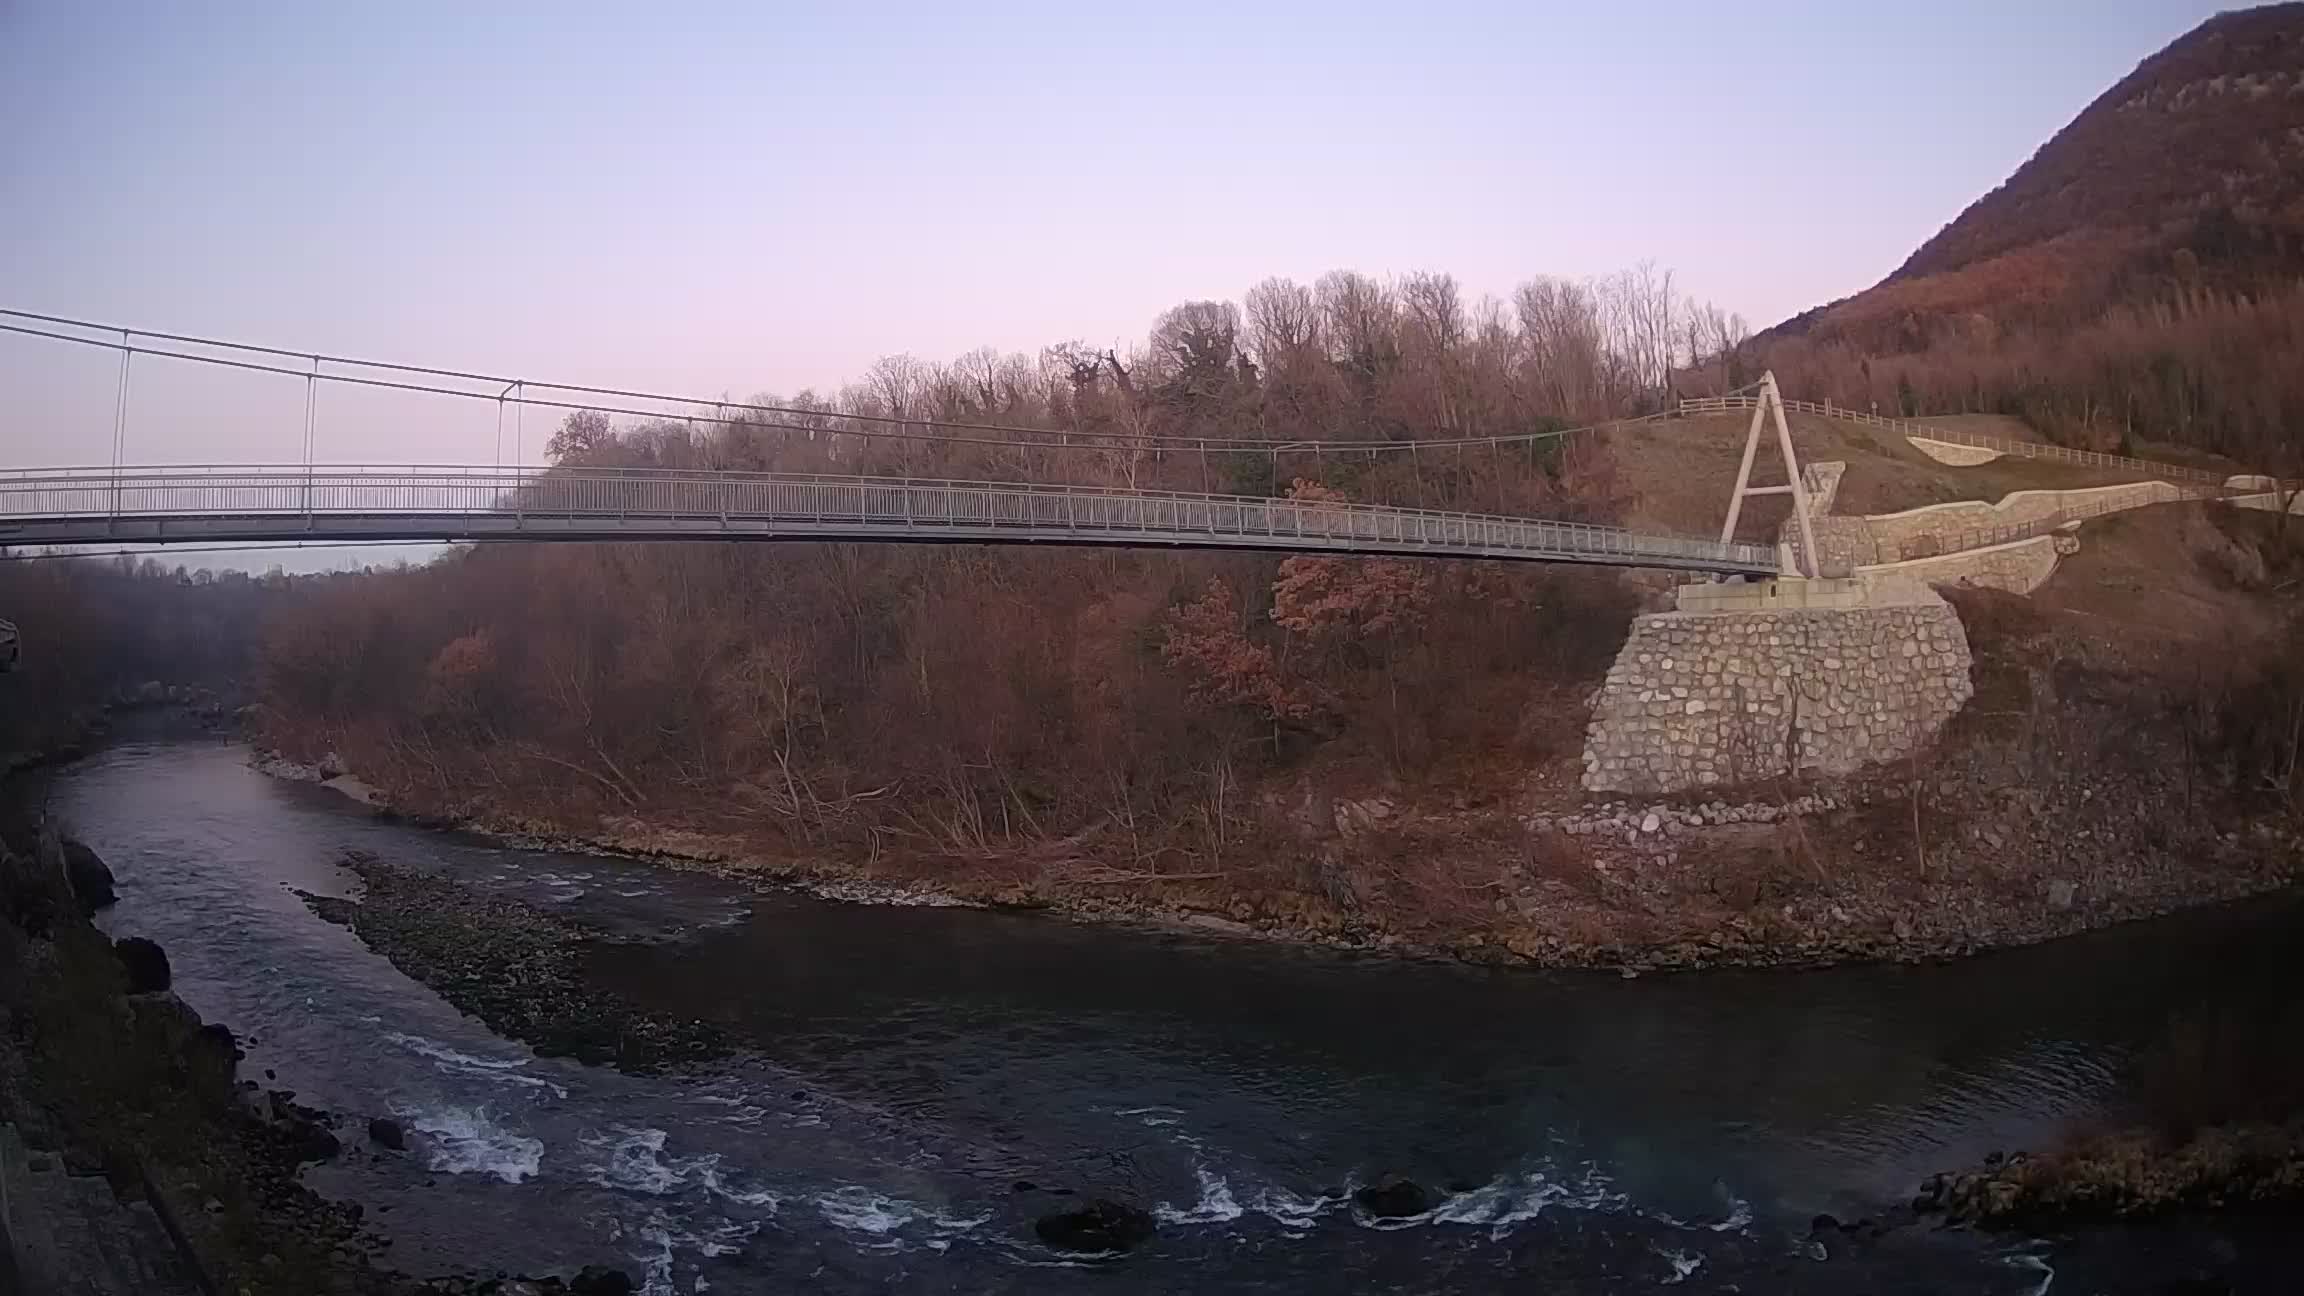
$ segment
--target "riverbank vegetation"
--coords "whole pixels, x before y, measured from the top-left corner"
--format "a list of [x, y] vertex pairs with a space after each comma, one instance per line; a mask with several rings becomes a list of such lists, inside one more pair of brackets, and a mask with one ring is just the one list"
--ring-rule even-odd
[[[2182, 1211], [2228, 1209], [2293, 1209], [2304, 1197], [2304, 1009], [2275, 999], [2235, 996], [2231, 1001], [2201, 1004], [2173, 1018], [2124, 1068], [2113, 1113], [2098, 1125], [2042, 1150], [1994, 1159], [1978, 1169], [1936, 1177], [1924, 1186], [1920, 1203], [1957, 1221], [1995, 1228], [2049, 1227], [2074, 1222], [2162, 1217]], [[2294, 950], [2257, 953], [2266, 966], [2233, 968], [2236, 978], [2269, 977], [2267, 984], [2293, 984], [2300, 970]]]

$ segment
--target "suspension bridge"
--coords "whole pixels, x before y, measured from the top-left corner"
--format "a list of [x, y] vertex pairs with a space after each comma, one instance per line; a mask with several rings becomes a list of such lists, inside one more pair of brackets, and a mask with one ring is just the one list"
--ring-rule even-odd
[[[1719, 538], [1657, 534], [1537, 516], [1302, 498], [1165, 490], [1053, 480], [952, 480], [939, 477], [585, 466], [314, 464], [316, 391], [325, 383], [495, 401], [501, 459], [505, 410], [534, 407], [744, 427], [811, 438], [873, 438], [1028, 453], [1042, 463], [1197, 455], [1205, 478], [1211, 457], [1268, 456], [1276, 479], [1285, 453], [1293, 460], [1516, 453], [1565, 432], [1401, 443], [1127, 436], [703, 401], [338, 357], [0, 310], [0, 332], [119, 354], [112, 463], [74, 467], [0, 470], [0, 546], [527, 541], [827, 541], [1171, 547], [1305, 553], [1448, 557], [1654, 568], [1761, 577], [1785, 572], [1787, 550], [1733, 539], [1733, 519]], [[137, 464], [124, 462], [131, 378], [137, 360], [216, 366], [281, 376], [305, 384], [303, 464]], [[1735, 495], [1799, 492], [1796, 473], [1785, 487], [1750, 487], [1740, 478]]]

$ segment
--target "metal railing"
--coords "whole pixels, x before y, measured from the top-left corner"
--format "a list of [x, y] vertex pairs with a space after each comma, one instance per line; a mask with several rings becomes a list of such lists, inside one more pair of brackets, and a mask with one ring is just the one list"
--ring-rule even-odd
[[429, 538], [838, 538], [1149, 544], [1496, 557], [1772, 575], [1781, 562], [1774, 546], [1648, 534], [1580, 523], [1325, 501], [1052, 485], [714, 471], [573, 468], [511, 469], [451, 466], [180, 466], [28, 470], [0, 473], [0, 544], [419, 536]]
[[[2135, 458], [1983, 435], [1923, 422], [1887, 417], [1825, 403], [1786, 399], [1784, 405], [1788, 411], [1803, 412], [1892, 431], [1908, 436], [1994, 451], [2008, 456], [2142, 472], [2149, 476], [2180, 482], [2205, 481], [2223, 485], [2224, 474]], [[1677, 408], [1684, 414], [1727, 413], [1752, 409], [1758, 398], [1740, 395], [1681, 399]]]

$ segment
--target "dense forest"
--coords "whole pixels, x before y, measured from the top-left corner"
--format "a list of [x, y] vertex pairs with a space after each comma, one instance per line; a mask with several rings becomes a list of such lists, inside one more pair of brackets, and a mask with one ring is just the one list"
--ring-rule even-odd
[[[1376, 560], [814, 544], [804, 546], [484, 546], [421, 569], [311, 583], [267, 637], [261, 680], [264, 736], [304, 756], [329, 749], [403, 799], [441, 809], [730, 820], [801, 846], [975, 853], [1053, 839], [1146, 868], [1217, 857], [1259, 817], [1249, 798], [1275, 767], [1342, 767], [1353, 777], [1417, 780], [1517, 751], [1573, 751], [1575, 709], [1545, 699], [1603, 665], [1633, 604], [1621, 581], [1578, 573]], [[835, 398], [760, 399], [780, 410], [617, 425], [591, 412], [570, 415], [549, 448], [560, 465], [774, 469], [1284, 493], [1611, 519], [1621, 508], [1605, 437], [1573, 436], [1419, 454], [1417, 443], [1546, 433], [1568, 423], [1663, 409], [1678, 382], [1727, 382], [1742, 323], [1679, 297], [1668, 275], [1644, 268], [1589, 285], [1536, 281], [1505, 302], [1468, 303], [1446, 275], [1265, 282], [1236, 304], [1192, 302], [1166, 313], [1131, 354], [1059, 344], [1034, 357], [975, 353], [943, 366], [892, 357]], [[1203, 453], [1159, 437], [1211, 438], [1263, 448]], [[1048, 429], [1065, 439], [997, 433], [993, 428]], [[1331, 443], [1325, 455], [1285, 448], [1312, 438]], [[909, 421], [973, 425], [911, 434]]]
[[233, 695], [248, 677], [260, 628], [290, 595], [288, 579], [165, 567], [154, 558], [73, 559], [0, 554], [0, 615], [19, 624], [24, 638], [16, 669], [0, 677], [0, 762], [28, 757], [77, 740], [106, 703], [152, 683], [201, 688], [224, 698]]

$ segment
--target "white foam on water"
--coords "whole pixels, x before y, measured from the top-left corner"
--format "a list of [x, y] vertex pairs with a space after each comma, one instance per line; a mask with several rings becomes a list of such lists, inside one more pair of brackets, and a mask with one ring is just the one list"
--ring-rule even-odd
[[1610, 1181], [1595, 1168], [1587, 1167], [1577, 1181], [1558, 1180], [1541, 1171], [1501, 1176], [1485, 1185], [1447, 1198], [1423, 1214], [1392, 1219], [1370, 1217], [1354, 1212], [1357, 1223], [1382, 1231], [1441, 1224], [1488, 1227], [1491, 1240], [1502, 1240], [1515, 1226], [1535, 1219], [1548, 1209], [1587, 1211], [1621, 1211], [1629, 1205], [1628, 1195], [1615, 1191]]
[[768, 1189], [745, 1189], [726, 1186], [719, 1180], [717, 1168], [704, 1171], [701, 1181], [704, 1187], [715, 1195], [732, 1203], [752, 1207], [763, 1207], [772, 1213], [781, 1205], [781, 1198]]
[[445, 1074], [486, 1079], [496, 1083], [551, 1090], [558, 1097], [567, 1098], [567, 1089], [544, 1078], [521, 1073], [531, 1060], [527, 1058], [493, 1059], [470, 1055], [426, 1037], [388, 1031], [383, 1037], [387, 1041], [434, 1062], [435, 1068]]
[[1730, 1197], [1731, 1212], [1724, 1218], [1707, 1226], [1712, 1232], [1740, 1232], [1749, 1226], [1753, 1219], [1753, 1212], [1749, 1202], [1743, 1199]]
[[542, 1141], [499, 1126], [485, 1108], [405, 1109], [396, 1104], [394, 1110], [417, 1134], [424, 1135], [428, 1167], [433, 1171], [459, 1175], [474, 1174], [491, 1176], [512, 1185], [538, 1176], [545, 1147]]
[[1199, 1189], [1198, 1200], [1191, 1207], [1179, 1208], [1165, 1202], [1155, 1206], [1152, 1213], [1161, 1222], [1178, 1225], [1228, 1222], [1240, 1218], [1245, 1212], [1234, 1196], [1226, 1180], [1195, 1160], [1194, 1171]]
[[688, 1157], [665, 1156], [668, 1134], [658, 1128], [615, 1126], [606, 1134], [586, 1132], [577, 1140], [588, 1156], [582, 1172], [588, 1181], [600, 1187], [658, 1197], [696, 1187], [733, 1204], [775, 1211], [781, 1202], [778, 1195], [768, 1190], [724, 1183], [720, 1175], [721, 1157], [719, 1153], [701, 1153]]
[[1671, 1275], [1661, 1280], [1668, 1285], [1683, 1282], [1702, 1267], [1703, 1256], [1683, 1250], [1668, 1250], [1651, 1248], [1671, 1266]]
[[961, 1216], [929, 1206], [892, 1197], [861, 1185], [848, 1185], [812, 1199], [824, 1219], [836, 1227], [863, 1235], [870, 1240], [857, 1243], [869, 1250], [894, 1250], [904, 1246], [907, 1231], [926, 1235], [915, 1240], [931, 1243], [973, 1230], [991, 1219], [989, 1212], [974, 1216]]
[[2039, 1285], [2030, 1292], [2028, 1296], [2048, 1296], [2057, 1273], [2046, 1261], [2036, 1254], [2017, 1254], [2004, 1257], [2003, 1262], [2011, 1267], [2040, 1273], [2042, 1277]]
[[1149, 1106], [1119, 1110], [1113, 1113], [1119, 1116], [1134, 1116], [1139, 1118], [1141, 1124], [1151, 1128], [1162, 1128], [1175, 1126], [1180, 1123], [1181, 1111], [1177, 1108], [1161, 1106]]
[[[677, 1284], [677, 1259], [681, 1253], [690, 1251], [707, 1258], [736, 1254], [758, 1230], [757, 1221], [725, 1222], [698, 1230], [658, 1209], [636, 1231], [640, 1238], [654, 1247], [653, 1252], [630, 1257], [646, 1266], [639, 1296], [683, 1296]], [[687, 1291], [697, 1294], [708, 1290], [708, 1282], [699, 1274]]]
[[1746, 1232], [1753, 1221], [1754, 1215], [1750, 1202], [1733, 1194], [1723, 1185], [1715, 1184], [1715, 1192], [1727, 1204], [1728, 1210], [1724, 1217], [1715, 1221], [1701, 1223], [1680, 1218], [1660, 1210], [1641, 1209], [1635, 1212], [1676, 1228], [1691, 1229], [1700, 1228], [1717, 1233]]
[[1349, 1194], [1302, 1196], [1285, 1189], [1267, 1187], [1258, 1190], [1247, 1203], [1250, 1209], [1273, 1220], [1283, 1228], [1299, 1235], [1325, 1215], [1349, 1205]]
[[609, 1134], [585, 1133], [578, 1140], [590, 1157], [582, 1170], [587, 1180], [601, 1187], [660, 1196], [696, 1182], [699, 1175], [717, 1168], [718, 1154], [708, 1153], [685, 1159], [663, 1157], [668, 1134], [662, 1129], [612, 1126]]

